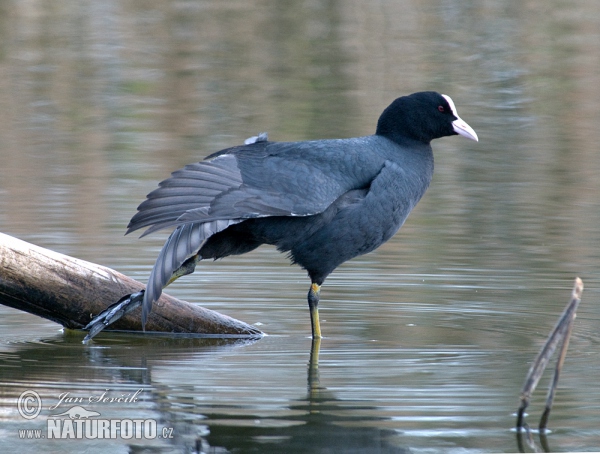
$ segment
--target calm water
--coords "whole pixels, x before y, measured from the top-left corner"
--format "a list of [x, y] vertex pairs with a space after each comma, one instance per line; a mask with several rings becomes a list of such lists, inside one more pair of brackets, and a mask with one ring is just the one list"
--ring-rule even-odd
[[[600, 2], [402, 1], [213, 1], [95, 2], [0, 2], [0, 231], [36, 244], [116, 269], [144, 282], [166, 234], [141, 239], [123, 235], [127, 223], [146, 194], [171, 171], [266, 129], [273, 140], [298, 140], [371, 134], [379, 114], [396, 96], [430, 88], [452, 96], [462, 117], [479, 133], [479, 144], [455, 137], [435, 141], [436, 173], [430, 189], [399, 234], [376, 252], [344, 264], [324, 283], [320, 313], [324, 335], [316, 368], [305, 298], [309, 283], [304, 273], [271, 248], [201, 266], [194, 275], [178, 281], [168, 293], [256, 325], [269, 335], [255, 343], [109, 334], [84, 347], [79, 333], [63, 333], [56, 324], [0, 305], [0, 435], [4, 452], [327, 452], [386, 453], [489, 452], [546, 449], [565, 451], [600, 451], [600, 317], [599, 294], [600, 195]], [[545, 441], [533, 433], [534, 446], [519, 442], [513, 428], [520, 389], [531, 361], [568, 300], [575, 275], [584, 279], [585, 288]], [[68, 440], [21, 440], [18, 429], [45, 429], [49, 415], [70, 409], [78, 399], [102, 418], [155, 419], [160, 437], [154, 439]], [[26, 390], [37, 391], [43, 402], [42, 413], [30, 422], [19, 415], [16, 398]], [[528, 422], [537, 425], [550, 375], [548, 370], [534, 395]], [[94, 402], [103, 395], [114, 402]]]

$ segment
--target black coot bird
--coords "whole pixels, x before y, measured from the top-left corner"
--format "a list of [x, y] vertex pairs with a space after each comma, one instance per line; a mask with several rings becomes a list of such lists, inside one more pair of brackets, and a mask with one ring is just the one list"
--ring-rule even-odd
[[263, 244], [274, 245], [279, 251], [288, 253], [291, 260], [306, 270], [311, 280], [308, 296], [313, 338], [321, 338], [318, 310], [320, 288], [327, 276], [343, 262], [374, 250], [394, 235], [425, 192], [432, 178], [434, 163], [430, 142], [434, 139], [459, 134], [477, 142], [476, 132], [459, 117], [451, 97], [434, 92], [420, 92], [395, 100], [380, 116], [375, 134], [358, 138], [288, 142], [269, 142], [264, 134], [247, 140], [245, 145], [229, 148], [210, 155], [204, 160], [176, 171], [148, 196], [129, 223], [127, 233], [146, 227], [145, 235], [163, 228], [175, 228], [162, 249], [151, 272], [146, 290], [125, 297], [90, 323], [87, 340], [125, 312], [142, 304], [142, 324], [164, 288], [179, 277], [192, 273], [198, 261], [246, 253]]

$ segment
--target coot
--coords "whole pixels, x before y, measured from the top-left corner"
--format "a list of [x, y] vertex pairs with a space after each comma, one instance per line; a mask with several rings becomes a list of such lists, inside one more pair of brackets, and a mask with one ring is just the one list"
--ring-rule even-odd
[[425, 192], [432, 178], [434, 163], [430, 140], [458, 134], [478, 142], [476, 132], [460, 118], [451, 97], [434, 92], [421, 92], [395, 99], [381, 114], [374, 135], [356, 138], [287, 142], [270, 142], [265, 133], [251, 138], [243, 145], [225, 149], [176, 171], [147, 197], [129, 223], [127, 233], [147, 227], [142, 236], [164, 228], [175, 228], [165, 243], [150, 274], [146, 290], [126, 296], [90, 322], [87, 340], [124, 313], [142, 304], [142, 325], [164, 288], [179, 277], [192, 273], [200, 260], [221, 258], [248, 252], [263, 244], [274, 245], [279, 251], [288, 253], [290, 260], [306, 270], [311, 281], [308, 297], [313, 338], [321, 338], [318, 310], [320, 288], [327, 276], [343, 262], [374, 250], [394, 235]]

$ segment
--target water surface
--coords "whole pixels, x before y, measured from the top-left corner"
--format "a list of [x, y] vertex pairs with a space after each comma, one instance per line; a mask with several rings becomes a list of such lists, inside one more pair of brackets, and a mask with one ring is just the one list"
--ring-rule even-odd
[[[510, 452], [543, 448], [560, 451], [600, 451], [599, 279], [600, 106], [600, 5], [592, 0], [572, 3], [506, 1], [470, 2], [451, 1], [315, 2], [98, 2], [6, 3], [0, 18], [0, 231], [29, 242], [110, 267], [144, 282], [166, 234], [140, 239], [122, 234], [137, 205], [169, 172], [267, 129], [272, 140], [299, 140], [371, 134], [379, 113], [397, 96], [431, 88], [452, 96], [462, 117], [479, 133], [479, 144], [455, 137], [435, 141], [436, 171], [432, 185], [399, 234], [377, 251], [342, 265], [323, 285], [320, 310], [324, 335], [316, 369], [305, 297], [309, 283], [304, 273], [271, 248], [262, 248], [247, 255], [204, 264], [168, 289], [173, 295], [256, 325], [269, 335], [255, 342], [105, 334], [88, 346], [81, 346], [82, 333], [63, 333], [56, 324], [0, 305], [0, 434], [7, 451], [166, 452]], [[533, 433], [535, 447], [519, 441], [513, 428], [519, 393], [528, 367], [568, 300], [575, 275], [586, 284], [545, 440]], [[107, 418], [152, 419], [173, 438], [90, 440], [22, 440], [18, 429], [41, 429], [63, 395], [87, 399], [105, 394], [115, 399], [139, 394], [135, 402], [98, 402], [85, 406]], [[18, 413], [17, 397], [26, 390], [35, 390], [45, 403], [40, 417], [28, 422]], [[543, 408], [548, 371], [534, 396], [527, 420], [535, 426]]]

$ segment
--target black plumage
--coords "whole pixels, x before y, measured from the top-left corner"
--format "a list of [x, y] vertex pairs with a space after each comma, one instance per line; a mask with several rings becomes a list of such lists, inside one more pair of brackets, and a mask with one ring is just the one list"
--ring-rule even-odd
[[143, 297], [143, 322], [165, 286], [177, 278], [193, 271], [198, 260], [246, 253], [263, 244], [274, 245], [307, 271], [312, 283], [309, 292], [313, 337], [321, 337], [317, 308], [320, 286], [328, 275], [343, 262], [375, 249], [395, 234], [426, 190], [432, 177], [434, 164], [430, 141], [436, 138], [459, 134], [478, 141], [477, 135], [458, 115], [451, 98], [434, 92], [421, 92], [396, 99], [380, 116], [375, 135], [356, 138], [290, 142], [270, 142], [264, 133], [242, 145], [220, 151], [199, 162], [176, 171], [159, 185], [138, 208], [128, 227], [127, 233], [146, 227], [144, 235], [163, 228], [175, 228], [158, 256]]

